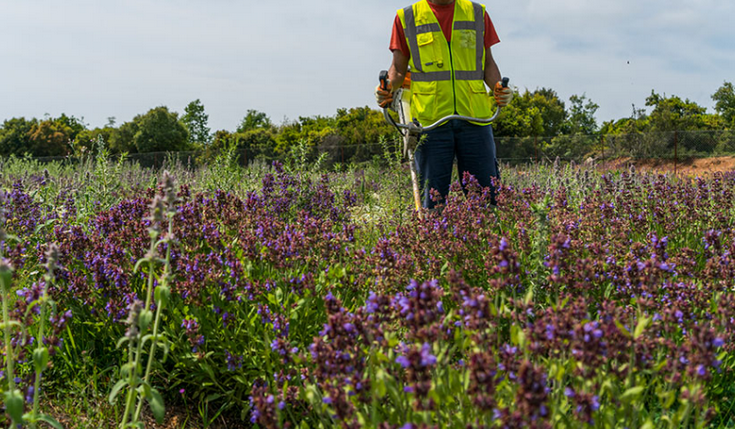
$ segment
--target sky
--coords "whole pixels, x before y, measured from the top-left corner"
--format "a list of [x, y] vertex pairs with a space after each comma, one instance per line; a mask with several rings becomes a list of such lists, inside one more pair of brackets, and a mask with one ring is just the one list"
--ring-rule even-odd
[[[303, 116], [333, 116], [339, 108], [376, 106], [373, 93], [380, 70], [389, 68], [391, 56], [388, 46], [396, 10], [410, 4], [410, 0], [207, 0], [0, 0], [0, 121], [16, 117], [56, 117], [63, 113], [80, 118], [91, 128], [104, 126], [112, 116], [118, 125], [161, 105], [181, 114], [189, 102], [199, 99], [204, 106], [211, 130], [235, 130], [249, 109], [265, 112], [276, 125]], [[711, 0], [486, 0], [485, 4], [502, 42], [491, 49], [502, 73], [518, 91], [551, 88], [568, 104], [570, 95], [585, 95], [600, 106], [596, 116], [599, 122], [631, 116], [633, 104], [641, 109], [650, 91], [691, 100], [713, 112], [712, 94], [725, 82], [735, 82], [735, 0]]]

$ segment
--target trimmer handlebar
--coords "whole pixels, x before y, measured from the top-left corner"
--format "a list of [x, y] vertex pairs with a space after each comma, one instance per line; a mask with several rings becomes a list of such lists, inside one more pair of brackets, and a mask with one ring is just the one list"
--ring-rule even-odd
[[[502, 108], [498, 107], [492, 117], [484, 119], [475, 118], [462, 115], [450, 115], [442, 118], [432, 124], [427, 126], [423, 126], [415, 119], [411, 122], [407, 124], [396, 123], [394, 119], [390, 115], [387, 108], [383, 108], [384, 118], [390, 123], [400, 129], [404, 129], [412, 133], [420, 133], [434, 129], [443, 123], [450, 120], [456, 119], [474, 122], [482, 124], [487, 124], [496, 120]], [[381, 88], [387, 90], [388, 74], [386, 70], [380, 72], [379, 77]], [[507, 88], [509, 81], [509, 77], [504, 77], [501, 82], [502, 87]]]

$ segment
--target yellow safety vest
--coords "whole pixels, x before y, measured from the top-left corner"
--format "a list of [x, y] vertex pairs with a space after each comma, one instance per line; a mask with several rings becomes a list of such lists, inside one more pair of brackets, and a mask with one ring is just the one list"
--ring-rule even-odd
[[427, 126], [448, 115], [457, 114], [483, 119], [489, 118], [492, 114], [484, 80], [485, 49], [484, 44], [484, 24], [485, 6], [468, 0], [456, 0], [452, 28], [451, 45], [447, 40], [427, 0], [422, 0], [397, 12], [402, 24], [410, 52], [411, 88], [411, 119], [417, 119], [422, 125]]

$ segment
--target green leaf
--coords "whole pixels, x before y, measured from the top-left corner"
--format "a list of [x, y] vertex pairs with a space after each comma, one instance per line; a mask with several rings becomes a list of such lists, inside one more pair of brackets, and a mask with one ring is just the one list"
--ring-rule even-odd
[[0, 260], [0, 285], [4, 293], [8, 293], [10, 290], [12, 282], [13, 269], [10, 265]]
[[122, 337], [117, 341], [116, 348], [120, 349], [119, 348], [127, 341], [129, 341], [129, 338], [127, 337]]
[[642, 394], [645, 389], [645, 386], [636, 386], [631, 388], [630, 388], [625, 391], [620, 398], [621, 401], [626, 402], [631, 402], [638, 398]]
[[127, 381], [123, 379], [124, 380], [119, 380], [113, 387], [111, 391], [109, 396], [109, 400], [110, 404], [114, 404], [117, 396], [122, 388], [127, 384]]
[[49, 353], [47, 347], [39, 347], [34, 350], [33, 355], [34, 366], [37, 372], [41, 372], [47, 366], [49, 359]]
[[155, 288], [154, 293], [154, 298], [157, 304], [160, 306], [167, 304], [169, 301], [171, 292], [169, 287], [161, 285]]
[[648, 419], [643, 425], [641, 428], [642, 429], [654, 429], [654, 425], [651, 419]]
[[210, 394], [206, 397], [204, 402], [210, 402], [215, 400], [221, 397], [223, 395], [216, 393], [212, 393], [214, 394]]
[[375, 387], [378, 398], [384, 398], [387, 393], [387, 389], [386, 384], [384, 379], [385, 377], [384, 371], [381, 369], [377, 371], [375, 382]]
[[54, 218], [51, 218], [53, 219], [50, 219], [43, 224], [37, 225], [35, 229], [35, 234], [37, 234], [42, 230], [53, 224], [58, 219]]
[[143, 309], [140, 314], [139, 317], [139, 324], [141, 331], [141, 332], [145, 332], [150, 325], [150, 324], [153, 319], [153, 312], [149, 309]]
[[620, 321], [616, 320], [614, 322], [617, 327], [622, 334], [628, 337], [630, 337], [630, 333], [628, 330]]
[[634, 339], [638, 339], [643, 333], [643, 332], [651, 320], [651, 318], [645, 316], [640, 319], [639, 320], [637, 325], [634, 331], [633, 337]]
[[24, 407], [24, 402], [22, 394], [19, 389], [18, 391], [17, 389], [13, 391], [8, 391], [4, 393], [5, 410], [12, 420], [14, 424], [22, 424], [22, 420]]
[[527, 305], [528, 305], [532, 302], [534, 295], [533, 287], [529, 287], [525, 297], [524, 299], [524, 303]]
[[151, 410], [155, 418], [157, 423], [162, 424], [165, 416], [165, 408], [163, 399], [160, 393], [156, 389], [150, 388], [150, 394], [148, 400]]
[[64, 429], [62, 425], [55, 419], [51, 416], [45, 414], [41, 414], [38, 418], [39, 421], [43, 421], [51, 426], [56, 429]]

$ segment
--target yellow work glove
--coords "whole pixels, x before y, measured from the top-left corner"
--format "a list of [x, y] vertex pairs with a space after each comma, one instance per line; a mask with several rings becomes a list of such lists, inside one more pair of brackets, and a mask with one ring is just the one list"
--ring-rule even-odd
[[496, 103], [500, 107], [506, 107], [511, 101], [513, 97], [513, 90], [509, 87], [503, 87], [501, 82], [499, 80], [493, 89], [493, 93]]
[[393, 94], [390, 81], [388, 81], [387, 84], [388, 87], [387, 90], [382, 88], [379, 84], [375, 89], [375, 94], [376, 100], [378, 104], [381, 108], [385, 108], [390, 107], [393, 101]]

